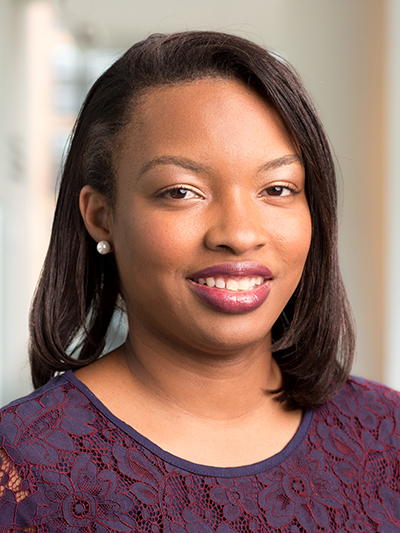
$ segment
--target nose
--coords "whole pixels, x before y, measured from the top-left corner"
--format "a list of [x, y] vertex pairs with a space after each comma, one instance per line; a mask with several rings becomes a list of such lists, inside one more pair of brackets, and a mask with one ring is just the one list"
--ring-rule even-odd
[[265, 245], [267, 241], [266, 232], [266, 222], [263, 213], [262, 205], [257, 205], [257, 201], [244, 198], [244, 195], [237, 194], [235, 198], [231, 196], [223, 201], [219, 202], [213, 207], [213, 211], [209, 219], [210, 222], [205, 234], [205, 244], [208, 249], [216, 251], [225, 249], [236, 255], [242, 255], [251, 250], [258, 249]]

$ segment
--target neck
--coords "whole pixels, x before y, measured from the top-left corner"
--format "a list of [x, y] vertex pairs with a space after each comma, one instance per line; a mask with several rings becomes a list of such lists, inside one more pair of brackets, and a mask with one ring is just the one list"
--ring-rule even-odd
[[139, 389], [141, 393], [149, 396], [153, 402], [161, 404], [163, 408], [173, 408], [195, 417], [219, 421], [231, 421], [245, 417], [270, 401], [272, 405], [278, 406], [271, 395], [268, 399], [265, 391], [278, 388], [281, 384], [281, 373], [269, 350], [270, 338], [265, 339], [257, 345], [228, 354], [212, 354], [199, 351], [169, 350], [163, 342], [163, 347], [143, 342], [136, 336], [128, 338], [119, 355], [121, 363], [129, 369], [128, 378], [134, 387]]
[[222, 353], [214, 353], [172, 348], [157, 339], [152, 344], [147, 336], [143, 342], [136, 329], [124, 345], [92, 364], [77, 371], [77, 375], [108, 408], [116, 416], [166, 451], [195, 463], [213, 466], [236, 466], [255, 463], [279, 452], [293, 437], [301, 421], [301, 411], [289, 411], [264, 391], [280, 388], [282, 375], [269, 350], [269, 338], [246, 349]]

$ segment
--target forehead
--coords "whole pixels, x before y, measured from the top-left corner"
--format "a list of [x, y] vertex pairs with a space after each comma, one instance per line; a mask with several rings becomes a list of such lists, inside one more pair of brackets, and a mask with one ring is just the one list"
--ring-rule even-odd
[[125, 147], [136, 145], [136, 151], [153, 149], [174, 150], [184, 145], [194, 150], [212, 146], [216, 149], [230, 146], [230, 152], [247, 150], [249, 156], [262, 145], [270, 151], [279, 144], [293, 145], [291, 138], [278, 112], [256, 92], [238, 80], [218, 78], [207, 78], [175, 85], [162, 86], [150, 89], [139, 99], [128, 125], [123, 134]]

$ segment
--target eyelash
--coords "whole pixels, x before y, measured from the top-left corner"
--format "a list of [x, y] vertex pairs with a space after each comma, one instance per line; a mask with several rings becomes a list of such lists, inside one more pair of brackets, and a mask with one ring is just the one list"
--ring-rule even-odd
[[[285, 184], [278, 184], [267, 187], [261, 191], [260, 196], [281, 197], [287, 197], [301, 193], [301, 190], [299, 190], [292, 185], [287, 183]], [[285, 190], [285, 189], [289, 191], [289, 194], [276, 194], [278, 195], [271, 194], [267, 195], [261, 194], [265, 191], [271, 190], [272, 189], [276, 189]]]
[[197, 197], [201, 197], [201, 195], [196, 191], [187, 186], [181, 185], [177, 185], [179, 186], [175, 186], [165, 189], [159, 193], [157, 195], [158, 198], [165, 198], [169, 199], [174, 200], [187, 199], [185, 198], [175, 198], [169, 197], [169, 198], [165, 195], [174, 191], [178, 191], [181, 190], [186, 192], [190, 192], [197, 196]]
[[[266, 188], [261, 192], [259, 196], [280, 197], [288, 197], [294, 194], [298, 194], [302, 191], [297, 189], [290, 184], [276, 184], [278, 185], [273, 185]], [[187, 192], [193, 193], [196, 197], [201, 197], [201, 195], [193, 189], [187, 186], [180, 185], [178, 186], [174, 186], [166, 189], [157, 194], [157, 198], [165, 198], [173, 200], [184, 200], [189, 198], [184, 197], [178, 198], [167, 197], [167, 194], [176, 191], [185, 191], [185, 196]], [[271, 194], [263, 195], [264, 191], [272, 190], [270, 189], [280, 189], [281, 191], [285, 190], [289, 191], [289, 194]]]

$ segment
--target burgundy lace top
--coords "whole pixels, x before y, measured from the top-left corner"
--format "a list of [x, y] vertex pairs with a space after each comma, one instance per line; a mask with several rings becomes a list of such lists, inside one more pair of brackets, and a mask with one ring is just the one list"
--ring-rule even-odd
[[332, 401], [313, 412], [306, 412], [295, 436], [280, 453], [259, 463], [243, 467], [219, 468], [198, 465], [178, 458], [162, 450], [112, 415], [69, 370], [25, 398], [12, 403], [0, 412], [0, 531], [105, 533], [113, 532], [184, 533], [274, 532], [279, 531], [286, 533], [345, 532], [393, 533], [400, 531], [400, 395], [381, 385], [353, 378]]

